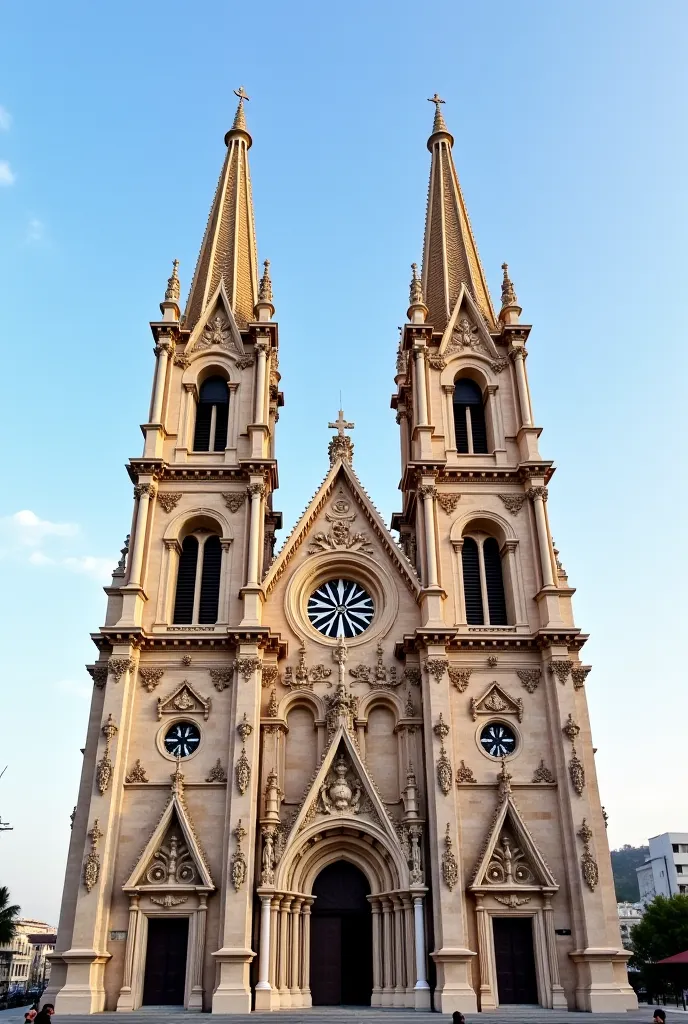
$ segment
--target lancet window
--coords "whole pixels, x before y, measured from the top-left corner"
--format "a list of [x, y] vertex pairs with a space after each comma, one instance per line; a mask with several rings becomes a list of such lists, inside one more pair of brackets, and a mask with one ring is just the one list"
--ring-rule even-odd
[[178, 567], [173, 620], [174, 624], [212, 624], [217, 621], [218, 615], [222, 554], [221, 542], [217, 535], [198, 531], [185, 537], [182, 543]]
[[508, 618], [502, 568], [502, 561], [498, 541], [493, 537], [480, 533], [464, 536], [461, 554], [466, 620], [469, 625], [508, 625]]
[[209, 451], [224, 451], [227, 444], [229, 409], [229, 393], [226, 380], [219, 376], [213, 376], [208, 378], [201, 384], [197, 406], [193, 450], [198, 452]]
[[460, 378], [455, 382], [453, 401], [454, 422], [457, 451], [462, 454], [488, 454], [488, 440], [483, 395], [479, 386], [476, 382], [468, 378]]

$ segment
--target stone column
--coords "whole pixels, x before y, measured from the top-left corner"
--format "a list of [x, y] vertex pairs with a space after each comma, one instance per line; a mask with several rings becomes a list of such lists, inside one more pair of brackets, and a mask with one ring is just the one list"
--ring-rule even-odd
[[172, 344], [169, 340], [158, 342], [155, 348], [155, 353], [157, 358], [151, 406], [150, 423], [155, 424], [160, 424], [162, 420], [162, 407], [169, 359], [173, 351]]
[[224, 584], [221, 583], [220, 598], [218, 612], [218, 623], [229, 623], [229, 617], [231, 584], [230, 559], [232, 542], [232, 538], [221, 538], [222, 555], [221, 566], [221, 581], [223, 580]]
[[309, 1008], [312, 1004], [310, 985], [310, 927], [311, 907], [312, 899], [305, 898], [302, 913], [301, 979], [302, 1006]]
[[413, 1001], [409, 1003], [408, 998], [413, 999], [415, 972], [414, 950], [415, 946], [414, 939], [414, 914], [412, 898], [404, 894], [402, 896], [404, 923], [405, 977], [407, 1000], [405, 1005], [413, 1005]]
[[283, 897], [280, 907], [280, 937], [279, 960], [279, 984], [280, 1008], [291, 1006], [291, 997], [288, 982], [289, 954], [288, 941], [289, 911], [293, 897]]
[[265, 392], [266, 370], [267, 355], [269, 350], [269, 344], [265, 341], [258, 341], [255, 346], [257, 357], [256, 379], [255, 388], [254, 421], [257, 424], [265, 424]]
[[455, 431], [453, 398], [455, 389], [454, 384], [444, 384], [442, 388], [445, 398], [446, 438], [445, 436], [446, 450], [456, 452], [457, 448]]
[[467, 618], [466, 614], [463, 581], [463, 565], [462, 561], [463, 537], [460, 540], [451, 542], [455, 559], [454, 588], [455, 614], [455, 624], [460, 625], [466, 625]]
[[277, 990], [278, 984], [277, 972], [278, 966], [278, 927], [279, 917], [278, 919], [279, 907], [281, 898], [278, 896], [273, 896], [271, 900], [271, 933], [270, 956], [269, 978], [272, 990]]
[[405, 993], [404, 972], [405, 964], [404, 959], [403, 936], [404, 929], [403, 924], [403, 911], [401, 899], [396, 894], [393, 898], [394, 914], [394, 959], [395, 977], [394, 1006], [405, 1006]]
[[499, 385], [488, 385], [486, 389], [488, 396], [488, 402], [493, 444], [493, 451], [504, 449], [505, 445], [504, 429], [502, 424], [501, 409], [500, 403], [498, 397]]
[[183, 384], [184, 393], [181, 405], [181, 410], [178, 440], [178, 447], [188, 451], [192, 444], [190, 440], [190, 433], [193, 416], [194, 401], [196, 389], [195, 383], [192, 382]]
[[154, 499], [157, 491], [155, 483], [137, 484], [134, 492], [138, 502], [135, 530], [129, 564], [129, 573], [128, 586], [141, 587], [141, 579], [144, 550], [150, 501]]
[[526, 494], [533, 504], [541, 565], [543, 586], [548, 587], [555, 586], [550, 550], [544, 503], [547, 499], [548, 493], [546, 486], [531, 486]]
[[554, 926], [551, 894], [545, 893], [543, 908], [544, 926], [552, 994], [552, 1008], [567, 1008], [567, 1001], [561, 984]]
[[477, 919], [478, 947], [480, 983], [481, 1011], [496, 1009], [496, 996], [492, 989], [491, 978], [491, 941], [489, 916], [484, 908], [482, 895], [477, 895], [476, 915]]
[[247, 580], [247, 585], [257, 585], [259, 581], [260, 542], [261, 526], [262, 504], [265, 493], [265, 487], [263, 483], [250, 484], [248, 489], [250, 501], [249, 546]]
[[513, 361], [515, 369], [518, 395], [522, 426], [527, 427], [532, 426], [532, 418], [528, 388], [525, 371], [525, 350], [521, 347], [511, 349], [509, 353]]
[[420, 344], [415, 344], [413, 350], [415, 365], [416, 397], [416, 426], [428, 426], [428, 407], [427, 392], [425, 370], [425, 346]]
[[302, 897], [295, 897], [291, 907], [291, 978], [290, 982], [291, 1006], [301, 1006], [301, 994], [299, 982], [301, 945], [301, 939], [300, 930]]
[[402, 473], [409, 459], [409, 442], [408, 419], [408, 415], [405, 408], [400, 408], [396, 416], [396, 421], [400, 428], [401, 467]]
[[372, 993], [371, 1006], [376, 1006], [380, 1005], [380, 994], [382, 991], [382, 945], [381, 922], [380, 917], [381, 911], [380, 902], [377, 898], [370, 896], [369, 900], [371, 904], [372, 918], [373, 952], [373, 988]]
[[527, 622], [522, 581], [517, 570], [516, 551], [519, 541], [510, 539], [505, 541], [503, 548], [505, 568], [506, 568], [505, 578], [507, 605], [509, 604], [509, 594], [513, 603], [514, 624], [521, 624]]
[[423, 485], [419, 488], [418, 492], [423, 501], [424, 519], [424, 528], [426, 548], [427, 576], [427, 587], [438, 587], [438, 576], [435, 523], [435, 500], [437, 492], [434, 485]]
[[382, 952], [383, 986], [380, 1006], [393, 1006], [393, 954], [392, 931], [392, 920], [391, 916], [392, 908], [391, 900], [387, 897], [383, 897], [381, 901], [382, 905], [382, 931], [383, 935]]
[[130, 895], [129, 917], [125, 957], [123, 981], [117, 1004], [117, 1011], [130, 1011], [134, 1010], [132, 987], [133, 965], [136, 948], [139, 917], [139, 894]]
[[163, 539], [164, 546], [159, 585], [158, 605], [156, 611], [156, 625], [165, 625], [171, 621], [170, 592], [176, 580], [179, 553], [181, 553], [181, 546], [177, 539]]
[[416, 982], [415, 986], [416, 1000], [416, 1009], [430, 1008], [430, 1001], [429, 984], [427, 978], [423, 896], [413, 896], [414, 916], [414, 929], [416, 968]]
[[207, 908], [207, 896], [204, 892], [199, 897], [199, 905], [196, 917], [196, 925], [194, 949], [194, 958], [192, 970], [192, 990], [189, 998], [188, 1009], [203, 1011], [203, 977]]
[[269, 978], [270, 969], [271, 923], [271, 909], [272, 897], [268, 895], [261, 895], [260, 934], [259, 966], [258, 971], [258, 981], [256, 985], [256, 990], [271, 990]]

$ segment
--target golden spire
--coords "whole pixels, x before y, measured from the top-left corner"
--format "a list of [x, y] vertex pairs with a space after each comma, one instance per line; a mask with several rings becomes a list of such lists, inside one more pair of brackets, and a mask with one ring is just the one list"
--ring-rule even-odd
[[213, 201], [186, 307], [185, 328], [193, 329], [222, 280], [239, 329], [244, 329], [254, 316], [254, 309], [258, 296], [257, 252], [248, 153], [252, 140], [246, 126], [244, 103], [249, 98], [241, 86], [234, 94], [240, 98], [232, 127], [225, 136], [227, 152]]
[[437, 331], [444, 331], [454, 309], [462, 284], [469, 290], [491, 330], [495, 325], [495, 318], [484, 273], [482, 268], [452, 156], [453, 138], [447, 128], [441, 110], [442, 99], [436, 94], [429, 101], [435, 103], [435, 114], [432, 133], [427, 142], [432, 156], [424, 241], [422, 283], [425, 302], [429, 310], [428, 320]]
[[515, 291], [513, 283], [508, 275], [508, 264], [502, 263], [503, 277], [501, 293], [502, 306], [499, 315], [499, 320], [506, 323], [517, 323], [521, 311]]
[[273, 298], [272, 285], [269, 269], [270, 265], [270, 261], [266, 259], [264, 262], [264, 272], [260, 281], [258, 297], [260, 301], [271, 302]]

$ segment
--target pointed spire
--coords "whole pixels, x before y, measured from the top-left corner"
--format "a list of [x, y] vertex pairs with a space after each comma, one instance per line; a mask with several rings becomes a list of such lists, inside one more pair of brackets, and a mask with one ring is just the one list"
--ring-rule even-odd
[[227, 152], [212, 205], [186, 307], [185, 328], [193, 329], [222, 281], [238, 327], [243, 330], [253, 318], [258, 295], [257, 251], [248, 153], [252, 140], [246, 126], [244, 103], [249, 99], [242, 87], [234, 92], [240, 98], [232, 127], [225, 136]]
[[453, 138], [447, 128], [440, 106], [444, 102], [436, 93], [430, 100], [436, 107], [432, 133], [427, 141], [432, 157], [424, 242], [422, 283], [425, 302], [429, 310], [428, 320], [436, 330], [444, 331], [454, 309], [462, 284], [468, 289], [481, 311], [490, 329], [494, 329], [495, 318], [484, 273], [482, 268], [452, 156]]
[[499, 315], [499, 320], [505, 324], [517, 323], [522, 310], [518, 302], [513, 283], [508, 275], [508, 264], [502, 263], [503, 277], [501, 292], [502, 306]]
[[179, 321], [180, 313], [179, 305], [180, 295], [180, 284], [178, 273], [179, 260], [175, 259], [173, 263], [172, 275], [168, 279], [164, 300], [160, 305], [160, 309], [163, 315], [164, 321]]
[[411, 323], [424, 323], [426, 319], [428, 311], [427, 307], [424, 302], [423, 295], [422, 284], [417, 272], [417, 263], [411, 264], [412, 273], [412, 277], [410, 285], [410, 304], [407, 313], [408, 318]]
[[263, 264], [264, 268], [264, 272], [261, 278], [258, 291], [258, 300], [256, 304], [255, 311], [256, 319], [262, 322], [270, 320], [275, 311], [273, 301], [272, 284], [269, 269], [270, 265], [270, 261], [266, 259]]

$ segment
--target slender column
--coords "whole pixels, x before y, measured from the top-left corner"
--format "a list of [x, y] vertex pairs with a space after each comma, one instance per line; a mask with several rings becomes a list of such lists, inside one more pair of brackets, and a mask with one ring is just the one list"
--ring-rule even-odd
[[299, 983], [299, 970], [301, 947], [300, 927], [301, 915], [301, 906], [304, 898], [298, 897], [293, 900], [291, 911], [291, 984], [290, 986], [292, 998], [291, 1002], [293, 1007], [299, 1005], [300, 988]]
[[272, 940], [270, 946], [270, 957], [269, 980], [272, 988], [276, 989], [278, 984], [277, 973], [278, 941], [278, 917], [280, 901], [280, 896], [271, 898], [271, 932]]
[[372, 1005], [378, 1005], [380, 1001], [375, 999], [375, 996], [380, 994], [382, 990], [382, 942], [380, 912], [381, 913], [380, 903], [378, 899], [371, 897], [373, 948], [373, 994]]
[[157, 491], [155, 484], [137, 484], [134, 490], [135, 496], [138, 500], [138, 505], [133, 546], [130, 561], [130, 570], [128, 584], [132, 586], [140, 586], [145, 541], [150, 500], [154, 499]]
[[263, 483], [250, 484], [248, 490], [250, 497], [249, 553], [248, 562], [247, 585], [258, 585], [261, 524], [262, 503], [265, 492], [265, 487]]
[[170, 340], [165, 340], [156, 345], [155, 352], [157, 359], [153, 394], [151, 406], [151, 417], [150, 422], [156, 424], [161, 423], [163, 399], [167, 373], [168, 362], [172, 351], [172, 346]]
[[527, 495], [533, 504], [535, 517], [543, 581], [543, 585], [549, 587], [555, 586], [550, 551], [546, 517], [544, 504], [548, 496], [547, 488], [543, 486], [533, 486], [528, 490]]
[[513, 603], [514, 624], [519, 624], [527, 621], [522, 590], [522, 584], [517, 571], [516, 556], [517, 540], [506, 540], [503, 547], [506, 569], [506, 575], [508, 584], [507, 601], [510, 593]]
[[489, 917], [483, 905], [483, 897], [478, 894], [476, 908], [477, 924], [481, 1006], [483, 1010], [487, 1008], [494, 1009], [496, 1005], [495, 996], [492, 991], [490, 979], [490, 950]]
[[383, 943], [382, 956], [383, 980], [382, 1005], [393, 1005], [393, 956], [391, 902], [388, 898], [382, 898], [383, 923]]
[[404, 928], [405, 972], [406, 993], [413, 991], [415, 971], [414, 956], [414, 932], [413, 909], [412, 899], [403, 894], [402, 899], [403, 906]]
[[483, 545], [480, 541], [477, 546], [478, 548], [479, 570], [481, 593], [483, 608], [483, 620], [485, 625], [490, 625], [490, 619], [488, 595], [486, 583], [486, 574], [485, 570]]
[[463, 546], [463, 537], [458, 541], [452, 541], [452, 546], [455, 558], [455, 570], [454, 574], [455, 584], [454, 588], [455, 610], [455, 623], [458, 625], [466, 625], [466, 620], [465, 601], [464, 597], [463, 576], [462, 550]]
[[408, 415], [405, 408], [400, 408], [396, 416], [396, 421], [400, 428], [401, 467], [403, 471], [409, 459]]
[[269, 978], [270, 970], [271, 922], [271, 896], [261, 896], [260, 935], [259, 968], [259, 976], [256, 989], [267, 990], [271, 988]]
[[182, 448], [188, 449], [190, 445], [189, 437], [196, 386], [193, 382], [183, 384], [184, 390], [182, 405], [179, 431], [178, 442], [178, 446]]
[[169, 596], [176, 577], [176, 569], [181, 548], [179, 542], [175, 539], [163, 539], [164, 548], [160, 578], [158, 605], [156, 613], [156, 623], [163, 624], [170, 622]]
[[415, 895], [413, 899], [414, 909], [415, 941], [416, 967], [416, 979], [415, 990], [429, 989], [427, 978], [425, 936], [423, 902], [423, 898]]
[[417, 412], [416, 425], [425, 427], [428, 423], [428, 407], [425, 368], [425, 345], [414, 345], [413, 349], [415, 362], [416, 394], [416, 406]]
[[232, 538], [221, 538], [222, 557], [221, 562], [221, 581], [224, 581], [221, 591], [219, 608], [218, 623], [227, 623], [229, 620], [229, 609], [230, 605], [231, 575], [229, 568], [230, 556], [231, 552]]
[[511, 348], [510, 355], [513, 360], [515, 369], [519, 401], [519, 405], [521, 413], [522, 426], [527, 427], [532, 426], [532, 420], [528, 390], [525, 372], [525, 349], [519, 348]]
[[400, 897], [393, 897], [394, 913], [393, 921], [394, 927], [394, 959], [395, 981], [395, 1005], [404, 1006], [405, 983], [404, 976], [405, 965], [403, 951], [403, 912]]
[[282, 1007], [291, 1005], [288, 983], [288, 933], [289, 913], [292, 897], [284, 897], [280, 907], [280, 938], [279, 961], [279, 989]]
[[427, 586], [432, 587], [438, 587], [438, 574], [435, 529], [435, 505], [436, 489], [434, 485], [424, 485], [419, 488], [419, 494], [422, 498], [423, 502], [427, 568]]
[[255, 390], [254, 421], [257, 424], [264, 424], [265, 420], [265, 391], [266, 369], [267, 354], [269, 350], [269, 344], [263, 340], [256, 343], [257, 362]]
[[139, 916], [139, 895], [130, 895], [129, 920], [125, 958], [123, 988], [129, 991], [131, 990], [133, 970], [133, 964]]
[[207, 910], [207, 895], [203, 892], [199, 897], [199, 905], [196, 917], [196, 929], [194, 949], [194, 958], [192, 978], [192, 990], [189, 1001], [189, 1008], [202, 1009], [203, 997], [203, 972], [206, 928]]
[[302, 937], [301, 968], [301, 989], [304, 1006], [311, 1006], [310, 975], [310, 937], [311, 899], [305, 899], [302, 914], [302, 926], [301, 933]]
[[499, 389], [497, 385], [488, 385], [486, 389], [488, 396], [489, 411], [492, 433], [492, 450], [503, 449], [505, 443], [504, 438], [504, 434], [501, 423], [501, 409], [498, 394]]
[[446, 450], [456, 451], [457, 446], [456, 444], [453, 397], [454, 393], [454, 384], [444, 384], [442, 388], [445, 398], [446, 436]]
[[549, 971], [552, 990], [552, 1004], [554, 1008], [567, 1006], [563, 988], [561, 984], [552, 909], [551, 895], [545, 893], [543, 910], [545, 935], [549, 966]]

